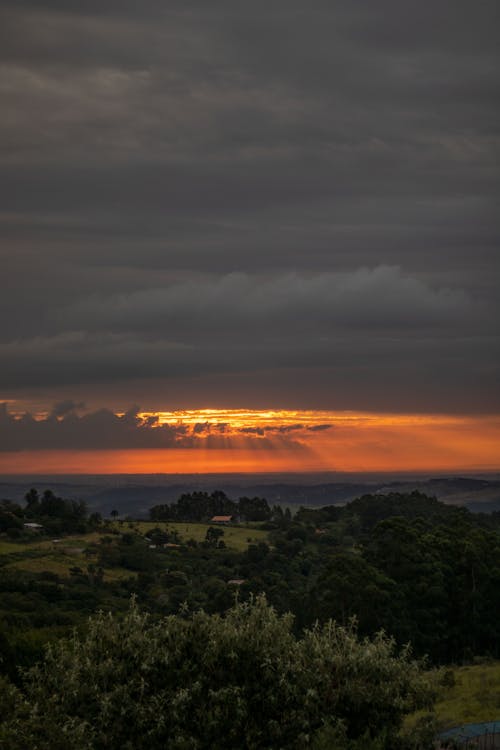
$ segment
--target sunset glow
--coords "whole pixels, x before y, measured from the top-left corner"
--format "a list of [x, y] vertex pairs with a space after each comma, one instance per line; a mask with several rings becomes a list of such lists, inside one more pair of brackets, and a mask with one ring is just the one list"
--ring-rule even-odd
[[[479, 416], [396, 414], [295, 410], [244, 410], [203, 409], [149, 412], [139, 412], [131, 417], [122, 412], [111, 416], [120, 424], [126, 421], [130, 446], [108, 444], [99, 450], [82, 447], [69, 441], [66, 449], [32, 448], [1, 451], [0, 456], [0, 472], [5, 473], [138, 473], [301, 472], [324, 471], [364, 472], [431, 471], [486, 471], [499, 469], [500, 416]], [[86, 417], [51, 417], [46, 414], [37, 414], [37, 424], [74, 430], [75, 442]], [[151, 448], [137, 448], [137, 437], [147, 438]], [[21, 423], [22, 417], [13, 417], [15, 426]], [[169, 442], [162, 447], [160, 440], [166, 441], [165, 434]]]

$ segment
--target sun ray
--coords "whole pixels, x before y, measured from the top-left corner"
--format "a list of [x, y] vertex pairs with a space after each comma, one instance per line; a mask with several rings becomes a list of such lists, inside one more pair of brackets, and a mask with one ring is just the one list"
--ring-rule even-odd
[[[129, 424], [130, 445], [107, 445], [99, 450], [77, 449], [69, 443], [64, 449], [52, 449], [11, 450], [4, 448], [0, 453], [0, 473], [115, 473], [249, 472], [326, 471], [368, 472], [381, 471], [483, 471], [499, 469], [500, 415], [401, 414], [345, 411], [267, 409], [261, 410], [204, 408], [166, 411], [150, 411], [134, 414]], [[22, 411], [15, 412], [15, 405], [9, 409], [15, 424], [22, 425]], [[149, 436], [148, 448], [138, 448], [137, 434]], [[33, 417], [42, 424], [51, 420], [47, 413], [38, 413]], [[78, 430], [79, 418], [73, 417], [73, 426]], [[161, 442], [166, 434], [170, 442]], [[115, 416], [126, 417], [125, 411]]]

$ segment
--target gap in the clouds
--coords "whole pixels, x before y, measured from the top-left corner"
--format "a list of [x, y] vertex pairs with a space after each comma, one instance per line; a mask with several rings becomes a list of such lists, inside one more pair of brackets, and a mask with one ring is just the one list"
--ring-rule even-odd
[[214, 409], [141, 412], [137, 409], [117, 413], [107, 410], [80, 413], [80, 408], [57, 409], [33, 416], [4, 409], [0, 421], [0, 472], [8, 474], [27, 473], [119, 474], [244, 472], [360, 472], [429, 471], [438, 472], [493, 471], [499, 469], [500, 416], [425, 415], [293, 410], [272, 410]]

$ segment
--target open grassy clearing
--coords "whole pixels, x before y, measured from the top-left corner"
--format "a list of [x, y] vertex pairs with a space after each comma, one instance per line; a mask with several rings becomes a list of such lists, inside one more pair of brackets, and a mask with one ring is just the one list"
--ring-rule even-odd
[[[35, 573], [48, 572], [67, 577], [70, 575], [69, 569], [79, 563], [74, 558], [58, 557], [44, 555], [39, 557], [17, 560], [4, 566], [4, 569], [12, 569]], [[80, 567], [85, 568], [81, 564]]]
[[11, 542], [9, 541], [0, 540], [0, 555], [12, 554], [35, 550], [51, 548], [53, 544], [52, 540], [41, 540], [37, 538], [32, 541]]
[[436, 712], [440, 721], [447, 726], [455, 726], [465, 723], [482, 722], [500, 720], [500, 662], [462, 667], [452, 670], [455, 684], [448, 687], [441, 687], [436, 705]]
[[[185, 542], [190, 539], [194, 539], [197, 543], [205, 540], [207, 530], [210, 526], [214, 527], [218, 524], [202, 523], [178, 522], [150, 522], [140, 521], [131, 525], [139, 530], [141, 534], [145, 535], [152, 529], [157, 527], [170, 532], [176, 531], [179, 536], [181, 542]], [[228, 548], [234, 549], [240, 551], [246, 550], [249, 544], [256, 544], [260, 542], [266, 542], [268, 539], [268, 532], [263, 530], [242, 526], [218, 526], [224, 530], [223, 540]], [[123, 524], [121, 528], [122, 531], [126, 530], [127, 524]]]
[[[86, 534], [66, 535], [55, 541], [51, 539], [35, 540], [31, 542], [20, 542], [0, 541], [0, 555], [5, 555], [37, 550], [45, 550], [50, 551], [62, 548], [81, 548], [93, 543], [97, 543], [112, 530], [121, 533], [134, 532], [146, 535], [152, 528], [158, 528], [171, 532], [177, 531], [181, 542], [185, 542], [190, 539], [200, 542], [205, 540], [207, 529], [218, 525], [207, 523], [134, 521], [132, 522], [115, 522], [111, 524], [108, 530], [96, 531]], [[220, 526], [224, 532], [223, 538], [227, 547], [240, 551], [245, 550], [249, 544], [253, 544], [268, 541], [268, 531], [256, 528], [243, 525], [239, 526]]]
[[[104, 535], [97, 532], [62, 537], [56, 541], [47, 539], [26, 543], [19, 543], [1, 542], [0, 547], [0, 555], [4, 556], [2, 567], [7, 570], [12, 569], [35, 573], [49, 572], [68, 578], [71, 574], [71, 568], [78, 567], [85, 572], [89, 564], [96, 564], [97, 560], [96, 552], [88, 550], [88, 546], [99, 542]], [[116, 580], [137, 575], [131, 571], [121, 568], [104, 568], [104, 580]]]
[[31, 545], [11, 542], [0, 541], [0, 555], [5, 555], [20, 552], [32, 546]]
[[0, 540], [0, 555], [19, 553], [27, 551], [53, 549], [57, 546], [70, 547], [81, 547], [93, 542], [97, 542], [106, 534], [99, 532], [90, 532], [92, 533], [64, 536], [60, 538], [56, 542], [52, 539], [35, 539], [32, 541], [15, 542]]
[[[500, 662], [492, 662], [484, 664], [452, 668], [444, 668], [435, 673], [438, 684], [435, 711], [439, 728], [443, 730], [469, 723], [479, 723], [491, 721], [500, 721]], [[420, 711], [409, 716], [405, 723], [407, 728], [412, 727], [425, 712]]]
[[[96, 563], [96, 556], [74, 555], [67, 555], [61, 552], [53, 554], [52, 553], [42, 554], [36, 557], [17, 559], [4, 566], [4, 569], [12, 569], [35, 573], [50, 572], [62, 577], [69, 577], [71, 568], [80, 567], [84, 573], [87, 571], [87, 565]], [[108, 581], [119, 580], [131, 577], [136, 577], [137, 574], [133, 571], [121, 567], [108, 568], [104, 567], [104, 573], [103, 580]]]
[[[71, 568], [79, 567], [86, 572], [87, 565], [96, 563], [96, 552], [88, 550], [89, 545], [99, 544], [102, 538], [110, 534], [107, 530], [62, 537], [57, 541], [44, 539], [31, 542], [0, 542], [0, 555], [4, 555], [3, 565], [4, 569], [16, 569], [34, 573], [49, 572], [62, 576], [69, 577]], [[207, 530], [211, 524], [207, 523], [161, 523], [140, 521], [129, 523], [113, 523], [111, 530], [123, 533], [130, 531], [146, 535], [153, 528], [158, 527], [171, 533], [176, 532], [181, 543], [193, 539], [198, 543], [205, 540]], [[268, 531], [242, 526], [223, 526], [223, 540], [229, 549], [244, 551], [251, 544], [267, 541]], [[137, 574], [123, 568], [104, 568], [104, 580], [116, 580], [132, 576]]]

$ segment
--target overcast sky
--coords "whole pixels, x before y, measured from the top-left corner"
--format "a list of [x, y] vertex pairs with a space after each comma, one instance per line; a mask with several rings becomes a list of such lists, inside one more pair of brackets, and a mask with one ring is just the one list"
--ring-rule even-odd
[[137, 404], [146, 410], [210, 406], [354, 409], [414, 412], [500, 412], [499, 361], [498, 174], [499, 128], [498, 0], [437, 0], [433, 4], [401, 0], [274, 2], [37, 1], [4, 0], [0, 19], [1, 191], [0, 399], [17, 399], [35, 409], [65, 399], [114, 410]]

